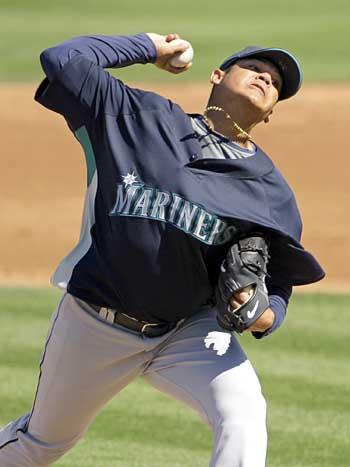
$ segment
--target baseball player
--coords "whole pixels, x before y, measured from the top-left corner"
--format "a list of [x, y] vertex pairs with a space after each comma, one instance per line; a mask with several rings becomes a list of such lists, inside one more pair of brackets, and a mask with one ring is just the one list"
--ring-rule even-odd
[[[276, 103], [295, 95], [301, 85], [301, 72], [296, 59], [285, 50], [252, 46], [230, 56], [211, 75], [212, 89], [204, 115], [188, 115], [175, 103], [154, 93], [130, 88], [104, 70], [151, 62], [170, 73], [185, 72], [192, 63], [179, 70], [171, 65], [171, 58], [186, 48], [176, 35], [141, 34], [130, 36], [89, 36], [76, 38], [42, 52], [41, 63], [46, 76], [34, 98], [45, 107], [62, 115], [84, 150], [87, 164], [87, 188], [80, 241], [76, 248], [61, 262], [53, 277], [53, 283], [65, 290], [53, 316], [40, 364], [40, 375], [32, 410], [0, 431], [0, 467], [49, 466], [75, 445], [101, 408], [124, 387], [138, 376], [196, 410], [213, 432], [211, 467], [264, 467], [267, 440], [265, 401], [255, 372], [235, 335], [248, 330], [258, 339], [268, 336], [281, 325], [293, 286], [319, 281], [325, 273], [314, 257], [300, 245], [301, 221], [292, 191], [269, 157], [252, 141], [251, 132], [257, 124], [268, 121]], [[120, 428], [116, 425], [116, 444]]]

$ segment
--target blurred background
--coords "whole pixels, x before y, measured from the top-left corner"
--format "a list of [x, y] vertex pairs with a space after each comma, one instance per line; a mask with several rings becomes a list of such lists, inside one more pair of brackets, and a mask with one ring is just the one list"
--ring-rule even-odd
[[[176, 76], [163, 72], [151, 65], [139, 65], [111, 72], [130, 85], [156, 91], [176, 101], [188, 112], [203, 112], [209, 92], [208, 74], [227, 56], [247, 45], [275, 46], [288, 49], [301, 61], [305, 83], [295, 98], [278, 104], [269, 124], [260, 126], [254, 133], [255, 140], [271, 157], [283, 173], [295, 192], [304, 222], [303, 243], [318, 259], [326, 271], [327, 277], [318, 284], [298, 288], [289, 308], [287, 323], [276, 335], [258, 344], [246, 335], [243, 342], [259, 373], [270, 405], [270, 434], [269, 467], [294, 467], [347, 466], [349, 457], [349, 404], [346, 389], [349, 385], [348, 309], [350, 305], [349, 172], [350, 165], [347, 137], [350, 120], [350, 52], [349, 48], [350, 2], [346, 0], [293, 0], [209, 1], [112, 0], [0, 0], [0, 132], [1, 136], [0, 207], [1, 224], [0, 243], [0, 346], [3, 356], [0, 367], [0, 425], [29, 409], [35, 385], [37, 363], [51, 312], [59, 293], [49, 288], [49, 278], [58, 262], [78, 241], [86, 178], [86, 171], [82, 150], [68, 130], [62, 117], [46, 110], [33, 102], [33, 93], [43, 77], [39, 61], [40, 51], [74, 36], [88, 34], [134, 34], [139, 32], [178, 33], [193, 44], [195, 52], [194, 64], [189, 72]], [[69, 467], [106, 465], [148, 467], [204, 466], [208, 463], [210, 452], [210, 435], [197, 419], [186, 410], [137, 382], [112, 404], [96, 421], [85, 440], [57, 465]], [[133, 406], [134, 397], [142, 400], [142, 408]], [[154, 417], [154, 406], [163, 416]], [[118, 430], [119, 422], [123, 428], [122, 435]], [[140, 461], [139, 452], [146, 457]]]

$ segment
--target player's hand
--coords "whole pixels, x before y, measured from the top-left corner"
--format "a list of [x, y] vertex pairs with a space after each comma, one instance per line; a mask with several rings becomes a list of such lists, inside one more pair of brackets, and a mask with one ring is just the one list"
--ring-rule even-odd
[[172, 41], [181, 37], [177, 34], [169, 34], [165, 36], [154, 33], [146, 33], [150, 38], [154, 44], [157, 52], [157, 58], [155, 64], [158, 68], [162, 69], [171, 73], [178, 74], [188, 70], [192, 66], [192, 62], [181, 68], [171, 66], [170, 61], [173, 56], [178, 53], [184, 52], [188, 47], [186, 44], [182, 44], [172, 45]]
[[[275, 317], [274, 313], [269, 307], [258, 319], [251, 327], [245, 331], [252, 332], [264, 332], [270, 328], [273, 324]], [[250, 297], [253, 291], [253, 287], [246, 287], [246, 288], [232, 296], [230, 302], [231, 306], [235, 309], [247, 301]]]

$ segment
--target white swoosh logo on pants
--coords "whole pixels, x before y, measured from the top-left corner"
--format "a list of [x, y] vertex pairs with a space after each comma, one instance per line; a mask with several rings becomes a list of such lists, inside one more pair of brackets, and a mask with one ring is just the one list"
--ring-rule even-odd
[[258, 300], [255, 305], [253, 309], [250, 311], [249, 309], [247, 312], [247, 316], [250, 320], [251, 319], [255, 316], [259, 303], [259, 300]]

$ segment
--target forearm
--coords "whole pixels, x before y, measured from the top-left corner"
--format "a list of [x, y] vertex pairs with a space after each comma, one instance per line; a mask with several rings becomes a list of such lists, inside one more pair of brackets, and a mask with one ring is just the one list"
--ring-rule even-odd
[[156, 59], [156, 51], [153, 41], [145, 34], [141, 33], [133, 36], [83, 36], [71, 39], [51, 48], [46, 49], [40, 56], [41, 65], [48, 79], [52, 80], [57, 72], [67, 63], [77, 55], [82, 55], [93, 63], [105, 68], [119, 68], [138, 63], [153, 63]]

